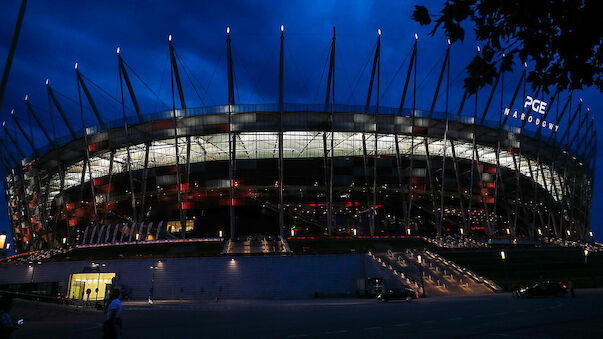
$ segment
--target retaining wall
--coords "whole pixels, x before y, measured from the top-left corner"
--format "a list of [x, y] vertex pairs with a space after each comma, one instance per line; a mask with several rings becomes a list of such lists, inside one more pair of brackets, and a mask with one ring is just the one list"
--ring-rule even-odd
[[[367, 276], [367, 267], [366, 254], [337, 254], [331, 255], [220, 257], [129, 259], [100, 261], [107, 265], [100, 271], [117, 273], [119, 285], [124, 285], [131, 289], [130, 299], [146, 299], [149, 294], [153, 272], [150, 266], [158, 266], [155, 272], [154, 295], [155, 299], [210, 299], [218, 297], [229, 299], [280, 298], [286, 299], [305, 298], [313, 298], [317, 292], [321, 296], [354, 296], [356, 292], [357, 280]], [[34, 282], [49, 282], [58, 281], [66, 291], [70, 274], [82, 272], [83, 268], [90, 265], [93, 261], [69, 261], [27, 265], [0, 265], [0, 284], [23, 283]]]

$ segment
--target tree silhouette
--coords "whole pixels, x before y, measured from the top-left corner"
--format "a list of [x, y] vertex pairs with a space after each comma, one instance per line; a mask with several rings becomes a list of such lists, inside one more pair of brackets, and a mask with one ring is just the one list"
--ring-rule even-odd
[[[603, 38], [603, 0], [451, 0], [446, 1], [435, 21], [431, 36], [441, 27], [452, 42], [464, 39], [465, 32], [462, 26], [465, 22], [473, 26], [478, 41], [483, 44], [482, 52], [474, 57], [467, 67], [468, 75], [464, 82], [464, 86], [470, 93], [487, 84], [491, 84], [499, 71], [511, 71], [516, 56], [523, 63], [527, 61], [531, 65], [527, 80], [535, 87], [541, 86], [546, 93], [551, 86], [560, 90], [569, 89], [579, 89], [585, 86], [596, 86], [601, 90], [603, 86], [601, 75], [601, 42]], [[416, 6], [412, 18], [422, 25], [431, 25], [431, 16], [425, 6]]]

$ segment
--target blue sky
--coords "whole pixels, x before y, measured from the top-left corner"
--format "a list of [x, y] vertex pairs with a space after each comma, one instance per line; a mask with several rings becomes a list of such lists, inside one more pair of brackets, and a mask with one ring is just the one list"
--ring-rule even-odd
[[[336, 76], [336, 103], [364, 104], [370, 73], [370, 65], [366, 65], [373, 52], [378, 28], [382, 28], [381, 105], [398, 106], [408, 60], [402, 65], [403, 60], [409, 55], [415, 32], [419, 34], [418, 107], [428, 109], [432, 99], [441, 61], [446, 47], [446, 39], [441, 33], [428, 37], [429, 28], [421, 27], [410, 19], [415, 4], [425, 4], [434, 12], [442, 6], [442, 2], [432, 1], [171, 1], [89, 1], [84, 2], [29, 0], [26, 13], [0, 116], [1, 120], [10, 120], [9, 113], [12, 108], [27, 127], [29, 122], [23, 98], [28, 93], [39, 115], [50, 121], [44, 82], [48, 77], [54, 89], [72, 99], [78, 98], [73, 65], [78, 62], [82, 73], [115, 97], [120, 97], [115, 49], [119, 46], [126, 61], [162, 99], [160, 101], [137, 80], [133, 80], [143, 111], [147, 113], [167, 108], [159, 101], [170, 102], [169, 87], [168, 35], [172, 33], [177, 53], [188, 70], [201, 99], [183, 74], [188, 107], [223, 104], [227, 102], [225, 28], [230, 25], [239, 103], [272, 103], [277, 101], [279, 30], [281, 24], [285, 25], [285, 102], [318, 103], [324, 101], [325, 78], [323, 74], [333, 27], [337, 27]], [[469, 29], [464, 42], [452, 45], [450, 109], [456, 110], [461, 97], [464, 68], [475, 52], [477, 43]], [[0, 62], [4, 63], [19, 7], [20, 1], [3, 1], [0, 5]], [[118, 103], [97, 89], [91, 89], [106, 121], [121, 117]], [[600, 92], [596, 87], [576, 92], [575, 97], [581, 96], [595, 114], [603, 109]], [[593, 209], [593, 230], [598, 236], [603, 232], [600, 194], [595, 193]], [[81, 126], [77, 106], [64, 97], [62, 102], [78, 130]], [[505, 77], [505, 90], [509, 96], [520, 75], [518, 71]], [[3, 194], [0, 206], [0, 230], [6, 229], [8, 223]], [[49, 124], [59, 137], [67, 134], [67, 129], [59, 122]], [[488, 118], [497, 120], [498, 109], [491, 109]], [[595, 180], [595, 192], [603, 190], [600, 180]], [[443, 95], [435, 108], [444, 111]], [[93, 115], [87, 112], [86, 124], [94, 123]], [[42, 134], [38, 133], [37, 144], [43, 144]], [[490, 89], [485, 89], [481, 97], [484, 101]], [[597, 177], [603, 171], [598, 162]], [[600, 128], [602, 123], [598, 118], [594, 124]]]

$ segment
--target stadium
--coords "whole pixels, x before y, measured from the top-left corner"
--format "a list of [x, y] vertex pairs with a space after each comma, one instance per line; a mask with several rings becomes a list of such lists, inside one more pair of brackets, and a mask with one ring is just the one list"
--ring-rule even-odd
[[90, 83], [75, 64], [82, 121], [85, 104], [94, 113], [97, 124], [78, 130], [48, 81], [46, 85], [51, 108], [59, 114], [70, 134], [54, 139], [26, 97], [29, 114], [34, 118], [36, 130], [47, 142], [38, 146], [16, 118], [3, 126], [2, 154], [5, 194], [16, 253], [78, 246], [212, 238], [233, 239], [258, 234], [286, 237], [318, 237], [441, 236], [450, 234], [481, 238], [496, 237], [507, 239], [550, 237], [581, 241], [589, 239], [592, 204], [596, 139], [590, 112], [575, 98], [556, 92], [544, 99], [544, 93], [526, 94], [525, 68], [512, 93], [501, 93], [500, 110], [491, 100], [497, 90], [494, 84], [486, 105], [473, 108], [472, 96], [465, 92], [460, 106], [442, 113], [434, 110], [436, 101], [448, 99], [449, 47], [441, 67], [431, 109], [422, 109], [415, 106], [417, 41], [413, 47], [399, 107], [379, 106], [380, 35], [376, 46], [365, 105], [358, 106], [335, 102], [335, 41], [333, 37], [324, 104], [285, 103], [283, 99], [283, 36], [281, 31], [281, 55], [279, 75], [279, 103], [259, 105], [236, 103], [230, 37], [227, 33], [228, 83], [228, 104], [204, 107], [187, 107], [181, 81], [182, 70], [170, 37], [170, 61], [173, 109], [159, 112], [141, 112], [130, 78], [133, 73], [118, 51], [123, 105], [131, 105], [137, 114], [106, 122], [88, 88]]

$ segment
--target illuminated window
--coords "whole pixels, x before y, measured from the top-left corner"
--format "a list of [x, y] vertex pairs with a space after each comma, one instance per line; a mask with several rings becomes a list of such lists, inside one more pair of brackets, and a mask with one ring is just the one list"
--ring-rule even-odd
[[[167, 231], [171, 233], [176, 233], [181, 232], [181, 225], [180, 221], [168, 221], [167, 226]], [[188, 232], [193, 230], [194, 228], [194, 220], [187, 220], [186, 223], [186, 227], [185, 231]]]

